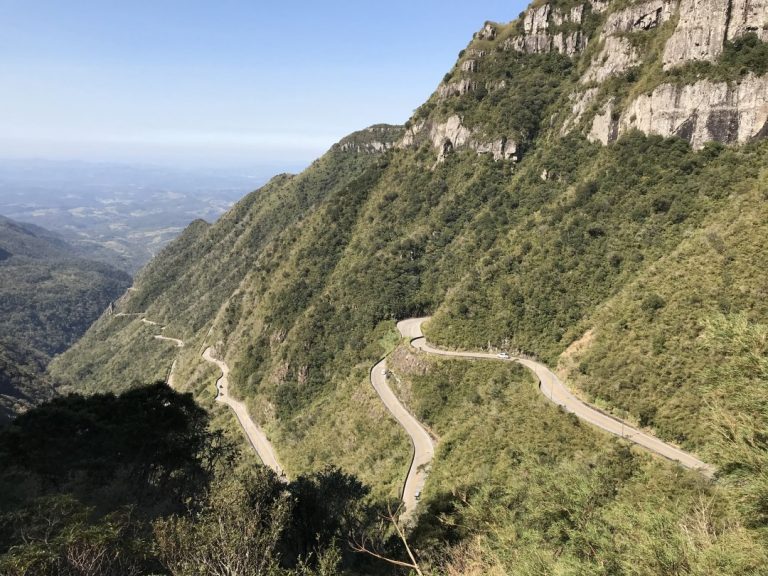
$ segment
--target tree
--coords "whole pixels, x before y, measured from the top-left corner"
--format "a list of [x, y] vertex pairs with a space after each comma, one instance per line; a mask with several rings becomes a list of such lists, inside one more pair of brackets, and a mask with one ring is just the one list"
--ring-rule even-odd
[[197, 511], [156, 521], [153, 526], [160, 561], [175, 576], [263, 576], [275, 574], [280, 570], [278, 545], [290, 522], [291, 500], [285, 487], [269, 468], [261, 468], [239, 475], [231, 476], [214, 483], [202, 507]]

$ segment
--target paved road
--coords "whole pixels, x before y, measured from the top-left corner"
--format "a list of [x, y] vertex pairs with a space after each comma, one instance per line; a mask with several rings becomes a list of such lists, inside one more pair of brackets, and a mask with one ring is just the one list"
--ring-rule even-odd
[[[518, 362], [532, 371], [540, 381], [540, 390], [544, 396], [567, 411], [609, 433], [620, 436], [664, 457], [679, 463], [684, 467], [698, 471], [708, 477], [714, 474], [714, 467], [701, 461], [694, 456], [662, 441], [623, 422], [598, 410], [574, 396], [558, 377], [546, 366], [538, 362], [524, 358], [512, 358], [508, 361]], [[430, 318], [417, 318], [403, 321], [397, 324], [401, 334], [412, 339], [412, 346], [427, 353], [438, 355], [463, 358], [500, 360], [495, 354], [474, 352], [457, 352], [438, 349], [430, 345], [423, 336], [421, 325]]]
[[[228, 384], [229, 368], [226, 363], [213, 357], [210, 346], [202, 354], [203, 359], [218, 366], [223, 375], [216, 381], [217, 394], [216, 401], [229, 405], [235, 414], [241, 427], [252, 446], [263, 463], [275, 471], [280, 477], [284, 479], [284, 472], [277, 459], [273, 448], [265, 434], [253, 421], [249, 415], [245, 404], [230, 397], [228, 393]], [[174, 379], [177, 360], [173, 360], [166, 382], [169, 387], [173, 388], [175, 383]], [[185, 343], [180, 339], [158, 335], [152, 336], [158, 340], [174, 342], [178, 348], [184, 347]], [[142, 317], [141, 322], [151, 326], [156, 326], [165, 329], [163, 325]], [[119, 313], [114, 316], [144, 315], [144, 313], [129, 314]]]
[[251, 444], [264, 464], [276, 472], [278, 476], [283, 477], [284, 471], [278, 461], [274, 450], [265, 433], [254, 422], [249, 415], [245, 404], [232, 398], [228, 392], [228, 385], [229, 367], [225, 362], [212, 356], [212, 348], [208, 346], [203, 353], [203, 359], [218, 366], [222, 373], [221, 377], [217, 380], [216, 385], [218, 393], [216, 401], [226, 404], [232, 409]]
[[158, 340], [169, 341], [175, 343], [177, 347], [181, 348], [184, 347], [184, 342], [181, 340], [175, 338], [163, 336], [161, 335], [154, 335], [154, 338]]
[[386, 374], [387, 369], [386, 360], [382, 360], [372, 368], [370, 376], [372, 385], [385, 405], [409, 436], [413, 446], [413, 454], [403, 489], [402, 499], [404, 504], [404, 511], [401, 518], [406, 521], [413, 513], [418, 503], [417, 493], [422, 492], [426, 479], [429, 465], [434, 456], [434, 445], [431, 438], [426, 430], [415, 417], [411, 415], [399, 400], [389, 386]]

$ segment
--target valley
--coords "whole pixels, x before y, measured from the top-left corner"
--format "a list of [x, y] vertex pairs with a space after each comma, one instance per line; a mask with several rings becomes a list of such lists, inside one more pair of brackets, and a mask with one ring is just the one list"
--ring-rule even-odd
[[81, 256], [110, 264], [133, 275], [155, 254], [195, 219], [215, 220], [246, 192], [263, 183], [265, 179], [257, 169], [255, 175], [196, 170], [185, 170], [139, 165], [31, 160], [0, 160], [0, 214], [10, 218], [43, 227], [56, 233], [80, 251]]
[[[197, 218], [155, 254], [82, 336], [50, 360], [44, 376], [61, 396], [0, 429], [0, 490], [10, 509], [39, 523], [46, 498], [74, 499], [73, 510], [88, 506], [54, 540], [27, 539], [22, 526], [0, 519], [0, 566], [21, 566], [40, 549], [60, 564], [89, 537], [86, 528], [114, 521], [129, 534], [96, 547], [135, 562], [146, 573], [213, 576], [212, 563], [221, 562], [221, 573], [280, 576], [382, 575], [477, 576], [576, 574], [603, 576], [760, 576], [768, 565], [768, 286], [763, 263], [768, 252], [768, 102], [765, 91], [768, 6], [732, 0], [633, 1], [534, 2], [513, 22], [486, 22], [472, 37], [435, 90], [403, 125], [375, 124], [344, 137], [298, 174], [280, 174], [234, 203], [211, 223]], [[59, 414], [77, 449], [71, 463], [49, 455], [50, 409]], [[151, 496], [134, 522], [118, 516], [139, 488]], [[88, 454], [111, 439], [130, 457], [127, 468], [109, 452], [92, 461]], [[14, 445], [60, 462], [65, 478]], [[103, 416], [122, 405], [124, 422]]]

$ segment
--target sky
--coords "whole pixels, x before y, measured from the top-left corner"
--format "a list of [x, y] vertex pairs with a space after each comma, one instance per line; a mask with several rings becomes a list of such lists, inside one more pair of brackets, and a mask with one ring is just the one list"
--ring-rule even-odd
[[402, 123], [425, 101], [485, 20], [511, 22], [526, 6], [521, 0], [391, 0], [383, 1], [207, 0], [0, 0], [0, 157], [147, 163], [179, 167], [303, 166], [348, 133], [378, 122]]

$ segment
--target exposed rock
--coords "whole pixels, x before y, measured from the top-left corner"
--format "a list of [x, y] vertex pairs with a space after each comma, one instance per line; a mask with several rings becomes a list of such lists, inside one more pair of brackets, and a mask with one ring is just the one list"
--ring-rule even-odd
[[610, 0], [591, 0], [590, 5], [591, 3], [592, 12], [598, 13], [602, 13], [607, 10], [610, 5]]
[[487, 22], [481, 30], [476, 34], [476, 38], [483, 40], [495, 40], [497, 33], [496, 27], [491, 23]]
[[364, 130], [351, 134], [340, 141], [336, 146], [343, 152], [351, 152], [365, 154], [376, 154], [385, 152], [390, 149], [394, 148], [397, 142], [403, 138], [403, 127], [381, 124], [372, 126]]
[[427, 122], [423, 120], [407, 129], [402, 139], [397, 146], [399, 148], [408, 148], [417, 144], [418, 137], [423, 131]]
[[452, 115], [446, 122], [432, 125], [429, 137], [432, 142], [434, 147], [438, 150], [438, 160], [441, 161], [451, 152], [456, 148], [465, 146], [469, 142], [471, 135], [471, 131], [462, 124], [461, 118], [457, 115]]
[[568, 12], [564, 14], [557, 9], [552, 11], [551, 18], [554, 25], [559, 26], [567, 22], [571, 22], [575, 24], [581, 24], [583, 18], [584, 6], [583, 4], [574, 7]]
[[580, 30], [578, 30], [567, 34], [560, 32], [552, 37], [552, 50], [553, 50], [565, 55], [572, 56], [579, 54], [586, 48], [587, 43], [587, 39]]
[[531, 8], [526, 12], [523, 23], [524, 29], [526, 35], [536, 35], [547, 30], [549, 24], [550, 4], [545, 4], [538, 8]]
[[568, 12], [563, 12], [556, 8], [552, 8], [549, 3], [536, 8], [530, 8], [523, 17], [523, 26], [524, 34], [507, 39], [502, 46], [502, 49], [534, 54], [557, 52], [571, 56], [576, 55], [583, 51], [587, 43], [587, 39], [580, 30], [571, 29], [567, 31], [557, 30], [559, 26], [568, 23], [581, 24], [585, 8], [584, 4], [573, 7]]
[[614, 116], [614, 102], [612, 98], [603, 107], [595, 117], [588, 138], [592, 142], [598, 141], [607, 144], [615, 141], [618, 135], [618, 121]]
[[590, 88], [581, 93], [573, 93], [569, 95], [569, 99], [573, 102], [571, 117], [567, 119], [561, 131], [562, 136], [563, 135], [567, 134], [579, 121], [587, 109], [592, 103], [599, 92], [599, 88], [596, 87]]
[[622, 116], [619, 131], [625, 132], [633, 128], [667, 137], [678, 136], [689, 141], [694, 148], [700, 148], [708, 141], [717, 141], [723, 143], [743, 143], [758, 137], [764, 137], [768, 131], [768, 76], [760, 77], [749, 75], [737, 84], [730, 85], [725, 82], [714, 82], [703, 80], [691, 85], [681, 86], [667, 84], [657, 87], [650, 96], [644, 95], [633, 101]]
[[394, 143], [377, 141], [372, 141], [367, 143], [357, 144], [349, 142], [342, 145], [340, 147], [342, 151], [353, 151], [359, 153], [372, 154], [384, 152], [394, 147]]
[[504, 42], [503, 49], [532, 54], [541, 54], [555, 51], [569, 56], [573, 56], [582, 52], [586, 47], [587, 43], [587, 39], [580, 30], [578, 30], [568, 33], [559, 32], [553, 35], [543, 34], [520, 36], [512, 37]]
[[471, 59], [466, 59], [461, 65], [460, 69], [464, 72], [468, 72], [473, 73], [477, 72], [478, 68], [478, 64], [477, 60]]
[[609, 36], [605, 39], [603, 48], [590, 65], [589, 69], [585, 73], [581, 79], [582, 83], [601, 82], [611, 76], [620, 74], [641, 63], [641, 59], [631, 43], [627, 38], [619, 36]]
[[405, 148], [420, 144], [425, 141], [429, 141], [437, 153], [437, 161], [441, 162], [457, 149], [468, 148], [479, 154], [491, 154], [495, 160], [516, 160], [517, 146], [515, 142], [504, 137], [488, 142], [478, 137], [469, 129], [463, 125], [461, 117], [453, 115], [444, 122], [429, 125], [423, 121], [410, 128], [397, 147]]
[[517, 160], [516, 154], [517, 152], [517, 144], [504, 137], [491, 142], [478, 142], [474, 140], [470, 142], [470, 147], [475, 150], [478, 154], [492, 154], [495, 161], [504, 160]]
[[768, 0], [731, 0], [731, 9], [727, 36], [728, 40], [733, 40], [747, 33], [752, 32], [756, 33], [762, 41], [768, 41]]
[[768, 0], [681, 0], [679, 11], [680, 18], [675, 31], [665, 47], [663, 62], [664, 70], [692, 61], [714, 61], [722, 53], [725, 40], [733, 40], [753, 31], [764, 41], [768, 41]]
[[654, 28], [671, 19], [677, 10], [678, 4], [677, 0], [651, 0], [632, 5], [609, 15], [603, 28], [603, 33], [605, 36]]
[[463, 79], [461, 80], [442, 84], [438, 87], [437, 92], [439, 98], [444, 99], [454, 96], [465, 94], [475, 90], [477, 86], [477, 83], [468, 79]]
[[505, 89], [507, 86], [507, 80], [501, 80], [499, 81], [491, 81], [486, 83], [486, 88], [489, 92], [493, 92]]
[[466, 55], [471, 58], [480, 59], [484, 57], [487, 53], [487, 51], [482, 49], [472, 48], [468, 48], [466, 51]]
[[681, 0], [679, 21], [675, 31], [666, 44], [663, 57], [663, 65], [665, 70], [689, 61], [701, 60], [706, 61], [713, 61], [722, 53], [728, 21], [729, 0]]

